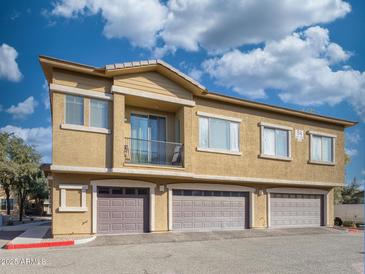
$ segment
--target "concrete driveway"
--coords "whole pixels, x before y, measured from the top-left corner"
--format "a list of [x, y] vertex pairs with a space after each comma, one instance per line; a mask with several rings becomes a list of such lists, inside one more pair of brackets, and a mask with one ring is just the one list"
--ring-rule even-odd
[[86, 245], [69, 248], [55, 248], [51, 249], [0, 251], [0, 260], [8, 259], [8, 263], [12, 260], [26, 258], [45, 262], [37, 265], [1, 265], [1, 269], [8, 273], [31, 273], [40, 271], [44, 273], [363, 273], [363, 261], [364, 251], [363, 246], [364, 238], [362, 233], [350, 233], [343, 231], [320, 229], [311, 231], [311, 233], [299, 230], [295, 234], [293, 230], [285, 233], [276, 229], [272, 235], [244, 237], [228, 236], [221, 232], [220, 237], [211, 238], [205, 233], [200, 234], [204, 241], [196, 239], [196, 233], [192, 234], [194, 239], [181, 241], [151, 242], [151, 241], [135, 244], [118, 244], [117, 239], [125, 237], [101, 237], [96, 241]]

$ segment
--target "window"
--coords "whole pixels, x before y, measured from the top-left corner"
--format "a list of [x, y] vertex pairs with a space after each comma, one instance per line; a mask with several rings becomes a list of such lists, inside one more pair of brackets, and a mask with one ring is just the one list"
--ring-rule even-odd
[[90, 125], [91, 127], [104, 128], [108, 128], [108, 119], [109, 114], [108, 107], [108, 102], [104, 100], [92, 99], [90, 99]]
[[290, 158], [290, 130], [288, 129], [271, 127], [269, 126], [261, 125], [262, 141], [262, 149], [261, 156], [265, 157], [266, 156], [281, 158]]
[[78, 96], [66, 95], [66, 107], [65, 120], [66, 124], [83, 125], [84, 125], [84, 102], [83, 97]]
[[209, 117], [205, 117], [201, 116], [199, 119], [199, 148], [206, 149], [213, 149], [226, 151], [239, 152], [239, 123], [231, 121], [218, 118]]
[[313, 134], [311, 134], [311, 161], [322, 162], [333, 163], [334, 161], [334, 150], [333, 152], [334, 144], [334, 137], [324, 136]]
[[[1, 199], [1, 210], [6, 211], [7, 209], [7, 203], [6, 199]], [[14, 208], [14, 199], [9, 199], [10, 205], [10, 210], [13, 210]]]

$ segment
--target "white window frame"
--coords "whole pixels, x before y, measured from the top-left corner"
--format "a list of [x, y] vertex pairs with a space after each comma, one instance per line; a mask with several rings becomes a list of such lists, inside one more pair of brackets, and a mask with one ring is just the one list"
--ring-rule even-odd
[[[314, 131], [308, 131], [308, 133], [310, 136], [309, 155], [310, 155], [309, 159], [309, 163], [315, 164], [330, 165], [335, 165], [336, 163], [336, 159], [335, 155], [336, 149], [336, 140], [337, 136], [332, 134]], [[328, 161], [314, 160], [312, 158], [312, 146], [313, 142], [312, 140], [313, 136], [325, 137], [332, 138], [332, 161]]]
[[[86, 205], [86, 193], [88, 189], [88, 185], [61, 184], [59, 185], [60, 193], [60, 206], [58, 209], [59, 212], [86, 212], [89, 210], [88, 209]], [[66, 195], [67, 191], [65, 190], [81, 190], [81, 207], [68, 207], [66, 203], [67, 199]]]
[[[262, 158], [275, 159], [279, 160], [290, 161], [292, 160], [291, 141], [291, 136], [293, 128], [286, 126], [268, 123], [264, 122], [260, 122], [259, 124], [261, 133], [261, 151], [259, 156]], [[269, 155], [264, 153], [264, 129], [266, 128], [270, 128], [275, 129], [284, 130], [288, 131], [288, 155], [287, 157], [283, 156]]]
[[[110, 130], [110, 105], [108, 100], [99, 98], [91, 98], [87, 101], [89, 101], [89, 118], [88, 116], [89, 124], [89, 128], [97, 130], [106, 130], [108, 133]], [[91, 102], [92, 100], [103, 101], [107, 103], [107, 127], [95, 127], [91, 126], [91, 111], [92, 113]]]
[[[84, 119], [84, 123], [83, 125], [79, 125], [66, 123], [66, 115], [67, 107], [66, 96], [68, 95], [82, 97], [83, 99], [83, 115], [85, 115], [85, 98], [88, 98], [82, 94], [65, 93], [64, 96], [64, 122], [60, 126], [61, 129], [68, 130], [97, 133], [106, 134], [111, 134], [111, 132], [110, 128], [102, 128], [87, 126], [85, 126], [85, 116]], [[91, 106], [91, 100], [89, 100], [89, 114], [88, 121], [89, 119], [89, 124], [90, 126]], [[109, 99], [105, 98], [95, 97], [91, 97], [96, 99], [109, 101]], [[109, 123], [108, 127], [110, 127], [110, 119], [108, 119], [108, 123]], [[108, 112], [109, 110], [109, 104], [108, 106]], [[109, 112], [108, 115], [110, 115]]]
[[[198, 111], [197, 110], [198, 120], [198, 127], [200, 126], [199, 123], [199, 117], [212, 118], [224, 120], [230, 122], [238, 123], [238, 137], [237, 135], [238, 141], [237, 139], [238, 145], [238, 151], [226, 150], [225, 149], [207, 148], [200, 147], [200, 133], [198, 137], [198, 142], [197, 151], [208, 152], [218, 153], [234, 155], [242, 155], [240, 143], [240, 135], [241, 125], [242, 119], [240, 118], [226, 116], [222, 115], [214, 114]], [[208, 123], [208, 128], [209, 126], [209, 121]]]
[[[64, 97], [64, 124], [67, 125], [79, 127], [84, 127], [85, 123], [85, 97], [80, 95], [74, 94], [65, 94]], [[82, 116], [83, 124], [81, 125], [77, 124], [73, 124], [69, 123], [66, 121], [67, 111], [67, 96], [76, 97], [82, 98]]]

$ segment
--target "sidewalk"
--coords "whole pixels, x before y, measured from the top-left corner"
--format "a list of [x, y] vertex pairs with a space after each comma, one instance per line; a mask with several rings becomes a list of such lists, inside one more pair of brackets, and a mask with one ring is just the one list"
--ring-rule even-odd
[[78, 237], [76, 236], [71, 236], [60, 239], [59, 238], [55, 239], [50, 237], [50, 224], [49, 220], [44, 222], [40, 222], [24, 224], [11, 227], [6, 227], [9, 228], [6, 233], [12, 233], [21, 231], [25, 231], [7, 243], [2, 247], [5, 249], [12, 249], [35, 248], [54, 247], [65, 246], [69, 246], [81, 244], [89, 242], [95, 239], [95, 237], [85, 236]]
[[44, 220], [42, 221], [35, 221], [27, 223], [15, 225], [9, 226], [0, 226], [0, 231], [25, 231], [30, 228], [33, 227], [39, 226], [47, 224], [50, 224], [50, 221], [48, 220]]

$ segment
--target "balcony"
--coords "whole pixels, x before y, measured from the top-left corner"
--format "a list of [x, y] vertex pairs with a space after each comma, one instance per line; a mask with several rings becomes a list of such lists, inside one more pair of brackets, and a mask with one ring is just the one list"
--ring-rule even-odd
[[162, 141], [151, 140], [147, 140], [135, 138], [125, 138], [125, 145], [124, 150], [125, 158], [125, 162], [130, 164], [153, 165], [169, 166], [178, 167], [183, 167], [183, 144], [179, 143]]

